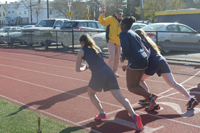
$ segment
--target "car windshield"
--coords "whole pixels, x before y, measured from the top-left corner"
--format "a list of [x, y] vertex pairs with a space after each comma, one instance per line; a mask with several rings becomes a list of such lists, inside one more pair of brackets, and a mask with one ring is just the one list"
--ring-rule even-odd
[[10, 28], [8, 27], [4, 27], [6, 28], [1, 28], [0, 31], [1, 33], [8, 32]]
[[35, 27], [53, 27], [55, 22], [55, 20], [44, 20], [40, 21], [37, 25], [36, 23]]
[[143, 29], [145, 31], [156, 31], [160, 29], [160, 28], [164, 26], [164, 24], [149, 24], [151, 25], [147, 25], [140, 29]]
[[106, 29], [106, 27], [105, 27], [98, 22], [97, 23], [97, 24], [100, 30], [101, 29]]
[[78, 22], [64, 22], [61, 27], [62, 28], [73, 28], [78, 26]]

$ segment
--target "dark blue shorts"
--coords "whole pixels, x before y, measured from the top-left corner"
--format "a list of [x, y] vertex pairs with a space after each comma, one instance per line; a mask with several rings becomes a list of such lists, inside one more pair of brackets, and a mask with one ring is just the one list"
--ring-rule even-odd
[[146, 58], [141, 59], [136, 61], [137, 62], [129, 63], [127, 67], [132, 70], [142, 70], [147, 68], [148, 64], [148, 59]]
[[151, 58], [151, 57], [150, 55], [149, 61], [148, 68], [146, 69], [144, 73], [147, 75], [151, 75], [151, 76], [155, 74], [156, 72], [158, 76], [161, 76], [161, 74], [166, 73], [171, 73], [171, 72], [170, 68], [166, 60], [163, 56], [159, 55], [158, 55], [156, 56], [155, 56]]
[[94, 90], [98, 92], [101, 92], [103, 88], [104, 91], [108, 91], [116, 89], [119, 89], [118, 83], [116, 78], [113, 72], [109, 66], [107, 65], [103, 65], [105, 66], [102, 66], [98, 68], [96, 68], [96, 70], [92, 72], [92, 76], [88, 86]]

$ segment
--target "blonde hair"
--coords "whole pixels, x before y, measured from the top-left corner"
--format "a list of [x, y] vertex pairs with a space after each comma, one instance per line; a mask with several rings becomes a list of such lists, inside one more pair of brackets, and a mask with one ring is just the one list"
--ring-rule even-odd
[[85, 42], [85, 46], [83, 47], [87, 47], [93, 49], [97, 56], [98, 55], [99, 55], [100, 52], [96, 44], [89, 34], [84, 34], [80, 36], [79, 40], [81, 43], [81, 41]]
[[146, 35], [145, 31], [141, 29], [138, 29], [134, 31], [143, 39], [149, 43], [151, 47], [155, 50], [157, 54], [160, 54], [160, 51], [157, 45], [151, 38]]

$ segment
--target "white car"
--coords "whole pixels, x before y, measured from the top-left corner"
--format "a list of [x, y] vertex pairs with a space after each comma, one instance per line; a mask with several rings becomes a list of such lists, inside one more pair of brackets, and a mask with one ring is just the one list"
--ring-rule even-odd
[[[99, 33], [92, 36], [92, 37], [98, 46], [102, 49], [107, 46], [106, 39], [106, 33], [104, 32], [100, 33]], [[130, 28], [133, 30], [139, 29], [146, 26], [146, 24], [142, 23], [133, 23], [132, 27]]]
[[8, 35], [12, 33], [12, 32], [16, 32], [20, 27], [14, 26], [12, 27], [4, 27], [0, 29], [0, 43], [4, 43], [8, 42], [9, 38], [8, 40]]
[[188, 26], [180, 23], [153, 23], [155, 24], [150, 24], [142, 28], [150, 38], [157, 43], [157, 44], [164, 52], [175, 51], [189, 51], [200, 50], [200, 34], [195, 31], [195, 30]]

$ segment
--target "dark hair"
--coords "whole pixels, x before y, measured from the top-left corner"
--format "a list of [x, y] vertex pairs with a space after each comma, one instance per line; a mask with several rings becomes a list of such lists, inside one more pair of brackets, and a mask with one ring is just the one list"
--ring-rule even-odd
[[132, 26], [132, 24], [136, 22], [136, 18], [132, 16], [126, 16], [122, 21], [123, 24], [126, 24], [127, 28], [129, 28], [129, 30]]
[[151, 47], [155, 50], [157, 54], [160, 54], [160, 51], [158, 47], [154, 41], [149, 37], [146, 35], [145, 31], [141, 29], [138, 29], [134, 31], [144, 40], [149, 43]]
[[81, 43], [81, 41], [85, 42], [85, 47], [89, 47], [89, 48], [93, 49], [97, 56], [98, 54], [99, 56], [99, 50], [97, 46], [94, 41], [89, 34], [84, 34], [80, 36], [79, 40]]

